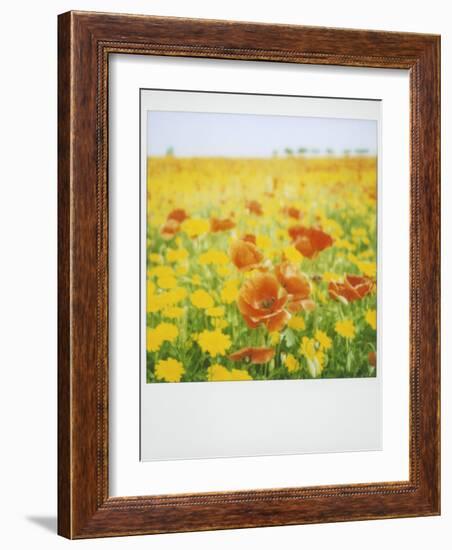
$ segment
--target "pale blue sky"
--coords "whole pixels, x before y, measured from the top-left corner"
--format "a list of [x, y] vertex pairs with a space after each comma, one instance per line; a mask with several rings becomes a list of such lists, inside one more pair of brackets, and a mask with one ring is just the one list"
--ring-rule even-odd
[[175, 156], [188, 157], [222, 156], [227, 157], [268, 157], [276, 150], [283, 155], [285, 147], [296, 151], [301, 147], [311, 150], [317, 149], [324, 153], [326, 149], [333, 149], [336, 154], [341, 154], [344, 149], [368, 149], [370, 154], [377, 154], [377, 122], [372, 120], [340, 119], [329, 118], [263, 115], [148, 111], [147, 142], [148, 155], [158, 156], [164, 155], [171, 146]]

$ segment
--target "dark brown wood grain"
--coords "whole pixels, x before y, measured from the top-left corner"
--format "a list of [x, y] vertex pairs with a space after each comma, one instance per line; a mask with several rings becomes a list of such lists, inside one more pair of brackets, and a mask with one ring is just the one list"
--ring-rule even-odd
[[[58, 387], [59, 409], [58, 532], [65, 537], [76, 538], [354, 520], [434, 515], [440, 511], [440, 444], [439, 419], [440, 361], [439, 357], [440, 239], [439, 79], [440, 41], [439, 36], [339, 29], [76, 12], [70, 12], [59, 16], [59, 94], [58, 171], [59, 245]], [[164, 495], [144, 497], [109, 497], [108, 488], [108, 56], [112, 53], [181, 56], [406, 69], [410, 71], [411, 143], [410, 289], [410, 481], [186, 495]]]

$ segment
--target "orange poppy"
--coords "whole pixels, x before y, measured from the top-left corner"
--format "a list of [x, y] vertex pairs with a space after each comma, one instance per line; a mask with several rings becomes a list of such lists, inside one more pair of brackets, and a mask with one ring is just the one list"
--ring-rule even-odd
[[302, 214], [300, 210], [292, 206], [288, 207], [285, 207], [282, 211], [284, 214], [294, 219], [299, 220], [302, 218]]
[[248, 361], [253, 364], [261, 364], [269, 362], [273, 358], [275, 354], [275, 350], [273, 348], [257, 347], [248, 347], [240, 350], [229, 355], [229, 359], [233, 361], [240, 361], [244, 360]]
[[300, 273], [295, 265], [287, 261], [284, 261], [275, 267], [275, 273], [278, 280], [288, 293], [289, 296], [287, 308], [290, 312], [295, 313], [302, 309], [306, 311], [311, 311], [315, 308], [315, 304], [312, 300], [308, 299], [311, 291], [311, 285], [309, 280], [304, 274]]
[[313, 228], [307, 228], [300, 225], [289, 227], [288, 231], [291, 238], [293, 239], [295, 248], [304, 256], [311, 259], [318, 255], [319, 252], [333, 245], [333, 240], [331, 236], [319, 229]]
[[246, 234], [242, 237], [242, 239], [243, 241], [252, 243], [252, 244], [256, 245], [257, 239], [256, 241], [256, 236], [250, 233]]
[[294, 299], [299, 300], [305, 299], [309, 297], [311, 290], [311, 284], [307, 277], [299, 271], [295, 265], [287, 261], [284, 261], [275, 267], [275, 274], [279, 282]]
[[237, 268], [243, 271], [254, 269], [259, 267], [263, 259], [263, 255], [252, 242], [241, 240], [235, 240], [231, 243], [230, 250], [230, 256], [232, 261]]
[[260, 216], [263, 215], [263, 212], [261, 204], [257, 201], [256, 200], [246, 201], [246, 206], [248, 210], [252, 213]]
[[224, 219], [212, 218], [211, 217], [210, 224], [211, 228], [211, 232], [217, 232], [229, 230], [235, 227], [235, 222], [229, 218]]
[[250, 328], [255, 328], [261, 324], [264, 324], [270, 332], [282, 330], [290, 317], [290, 315], [283, 309], [287, 302], [288, 298], [287, 292], [281, 288], [276, 278], [273, 274], [262, 272], [258, 272], [245, 281], [239, 292], [237, 300], [238, 309], [242, 314], [245, 321]]
[[369, 364], [373, 367], [377, 366], [376, 365], [376, 353], [372, 351], [368, 353], [368, 358]]
[[173, 209], [175, 210], [171, 211], [167, 217], [167, 220], [174, 220], [180, 223], [181, 223], [186, 219], [189, 217], [184, 209]]
[[350, 275], [346, 275], [344, 282], [330, 282], [328, 286], [328, 291], [331, 297], [337, 299], [340, 297], [346, 299], [348, 303], [361, 299], [370, 293], [373, 289], [375, 285], [373, 280], [371, 278], [364, 276]]
[[174, 237], [175, 235], [179, 230], [180, 226], [179, 222], [174, 219], [168, 219], [162, 227], [161, 226], [160, 232], [163, 238], [167, 240], [168, 240]]

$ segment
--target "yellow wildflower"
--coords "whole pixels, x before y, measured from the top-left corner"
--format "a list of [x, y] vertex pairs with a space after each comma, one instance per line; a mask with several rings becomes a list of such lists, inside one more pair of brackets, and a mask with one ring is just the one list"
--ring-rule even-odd
[[175, 319], [179, 318], [183, 316], [185, 311], [184, 308], [178, 307], [170, 307], [163, 310], [162, 315], [167, 318], [174, 319]]
[[203, 234], [208, 233], [210, 229], [210, 224], [208, 220], [202, 219], [190, 218], [183, 221], [181, 225], [181, 230], [186, 233], [190, 237], [196, 237]]
[[351, 232], [352, 236], [357, 238], [361, 238], [366, 236], [366, 230], [363, 228], [358, 228], [354, 227], [356, 228], [352, 228]]
[[155, 352], [159, 350], [161, 345], [163, 342], [160, 337], [158, 331], [154, 328], [149, 328], [148, 326], [147, 331], [146, 344], [147, 344], [146, 348], [148, 352]]
[[322, 277], [325, 282], [337, 282], [341, 280], [342, 278], [342, 276], [338, 274], [330, 272], [325, 272]]
[[320, 375], [324, 367], [324, 362], [325, 356], [323, 352], [319, 349], [317, 349], [315, 340], [311, 338], [304, 336], [300, 348], [301, 353], [306, 359], [309, 370], [312, 376], [316, 377]]
[[355, 264], [361, 272], [365, 275], [369, 277], [376, 277], [376, 273], [377, 269], [376, 264], [375, 262], [371, 262], [359, 261], [359, 260], [354, 262]]
[[170, 290], [162, 295], [161, 301], [164, 306], [176, 305], [187, 297], [187, 292], [185, 288], [181, 287], [177, 287]]
[[177, 285], [177, 281], [174, 276], [163, 276], [165, 277], [160, 277], [157, 281], [158, 286], [163, 289], [174, 289]]
[[337, 239], [334, 243], [337, 248], [348, 250], [350, 251], [355, 249], [355, 245], [349, 241], [344, 239]]
[[302, 261], [303, 257], [301, 253], [293, 246], [288, 246], [283, 249], [283, 252], [286, 258], [290, 261], [294, 263], [298, 263]]
[[370, 309], [372, 310], [367, 310], [366, 314], [365, 315], [365, 319], [372, 329], [376, 330], [377, 321], [376, 310]]
[[167, 261], [172, 263], [175, 262], [184, 260], [188, 258], [188, 252], [185, 248], [181, 248], [175, 249], [169, 248], [167, 251], [166, 255]]
[[303, 336], [300, 348], [300, 352], [308, 359], [313, 359], [315, 356], [316, 351], [315, 344], [315, 340], [310, 338], [306, 336]]
[[326, 218], [323, 223], [323, 229], [328, 233], [336, 240], [343, 236], [343, 232], [342, 228], [340, 225], [336, 220]]
[[319, 329], [316, 331], [314, 336], [320, 345], [321, 350], [322, 349], [330, 349], [332, 345], [332, 341], [327, 334], [323, 331]]
[[223, 316], [225, 312], [225, 308], [221, 306], [215, 306], [217, 307], [212, 307], [207, 309], [206, 312], [208, 316], [215, 317], [219, 317]]
[[226, 328], [228, 325], [228, 323], [225, 319], [213, 318], [212, 321], [215, 328], [222, 329]]
[[205, 309], [212, 308], [214, 305], [214, 301], [212, 297], [211, 297], [209, 293], [202, 289], [197, 289], [191, 296], [191, 301], [194, 306], [198, 308]]
[[325, 357], [324, 352], [320, 350], [317, 350], [313, 361], [308, 361], [308, 367], [310, 370], [311, 374], [315, 377], [315, 376], [319, 376], [322, 372], [324, 367], [324, 363]]
[[148, 280], [147, 283], [147, 294], [150, 295], [154, 294], [156, 289], [155, 284], [151, 281]]
[[153, 282], [151, 281], [147, 281], [146, 296], [146, 307], [147, 311], [151, 311], [152, 303], [154, 299], [155, 290], [155, 286]]
[[304, 318], [297, 316], [294, 317], [290, 318], [287, 324], [289, 327], [295, 330], [304, 330], [306, 325], [305, 324]]
[[245, 370], [233, 368], [231, 371], [231, 381], [253, 380], [252, 376]]
[[162, 298], [163, 296], [160, 294], [147, 294], [147, 312], [154, 313], [155, 313], [161, 310], [164, 306], [165, 305]]
[[220, 294], [222, 301], [227, 304], [233, 303], [237, 298], [239, 291], [238, 286], [240, 281], [233, 279], [226, 282], [223, 287]]
[[363, 258], [367, 258], [371, 257], [375, 255], [375, 251], [369, 248], [361, 252], [360, 255]]
[[191, 280], [192, 284], [197, 285], [201, 285], [202, 281], [200, 276], [198, 275], [194, 275]]
[[200, 255], [199, 260], [200, 265], [216, 265], [220, 266], [223, 265], [227, 265], [230, 261], [228, 256], [224, 251], [216, 250], [212, 249]]
[[149, 276], [154, 276], [158, 278], [167, 277], [173, 276], [174, 274], [173, 268], [169, 266], [165, 266], [161, 265], [163, 266], [156, 266], [152, 268], [148, 271]]
[[169, 342], [173, 342], [177, 337], [179, 333], [177, 326], [166, 322], [162, 322], [157, 327], [153, 328], [147, 327], [147, 351], [151, 352], [158, 351], [163, 343], [165, 341]]
[[166, 322], [161, 322], [156, 328], [160, 336], [163, 341], [173, 342], [177, 337], [179, 333], [177, 326]]
[[148, 257], [150, 262], [154, 263], [158, 263], [158, 264], [162, 263], [162, 256], [156, 253], [150, 253]]
[[300, 366], [298, 362], [295, 357], [291, 354], [288, 354], [285, 359], [284, 363], [289, 372], [294, 372], [298, 370]]
[[260, 249], [264, 249], [264, 250], [268, 249], [272, 247], [272, 241], [268, 236], [264, 235], [258, 235], [256, 238], [256, 246]]
[[352, 339], [355, 337], [355, 327], [353, 321], [349, 319], [344, 319], [336, 322], [335, 327], [336, 332], [341, 336], [345, 338]]
[[269, 334], [270, 338], [270, 342], [272, 346], [276, 346], [279, 343], [280, 339], [280, 333], [278, 332], [272, 332]]
[[231, 272], [231, 271], [230, 267], [226, 266], [217, 266], [216, 270], [219, 276], [224, 277], [228, 276]]
[[216, 329], [212, 331], [205, 330], [198, 335], [197, 341], [199, 345], [203, 351], [210, 354], [211, 356], [222, 355], [228, 350], [231, 345], [231, 341], [229, 336], [223, 333], [221, 330]]
[[179, 382], [185, 370], [182, 364], [178, 361], [172, 358], [167, 359], [158, 361], [155, 367], [155, 374], [157, 378], [164, 380], [168, 382]]
[[252, 380], [252, 378], [247, 371], [239, 369], [235, 369], [229, 370], [225, 367], [217, 363], [216, 363], [208, 367], [207, 372], [209, 381], [229, 381], [248, 380]]

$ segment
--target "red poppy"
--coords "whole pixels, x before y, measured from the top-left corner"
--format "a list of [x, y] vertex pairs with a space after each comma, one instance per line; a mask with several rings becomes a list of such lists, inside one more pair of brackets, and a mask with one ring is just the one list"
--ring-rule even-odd
[[264, 324], [270, 332], [282, 330], [290, 317], [290, 315], [283, 309], [287, 302], [288, 298], [287, 292], [281, 288], [276, 277], [272, 274], [259, 272], [254, 274], [251, 278], [247, 279], [240, 290], [237, 300], [238, 309], [242, 314], [245, 321], [250, 328], [255, 328], [261, 324]]
[[273, 348], [255, 347], [248, 347], [240, 350], [229, 355], [229, 359], [233, 361], [240, 361], [244, 360], [248, 361], [253, 364], [263, 364], [269, 362], [273, 358], [275, 354], [275, 350]]
[[160, 232], [162, 236], [165, 240], [168, 240], [174, 237], [176, 233], [178, 233], [180, 226], [179, 222], [174, 219], [168, 219], [162, 227], [161, 226]]
[[309, 279], [304, 274], [300, 273], [295, 265], [287, 261], [284, 261], [275, 267], [275, 274], [281, 285], [285, 288], [289, 295], [298, 300], [305, 299], [309, 297], [311, 290], [311, 285]]
[[252, 243], [252, 244], [256, 245], [257, 239], [256, 241], [256, 236], [252, 234], [248, 233], [249, 234], [245, 234], [242, 238], [243, 241]]
[[250, 213], [252, 213], [260, 216], [263, 215], [263, 212], [261, 204], [257, 201], [256, 200], [246, 201], [246, 206]]
[[302, 214], [300, 210], [292, 206], [288, 206], [290, 207], [286, 207], [282, 210], [284, 214], [294, 219], [299, 220], [302, 218]]
[[361, 299], [370, 293], [374, 289], [375, 283], [371, 278], [364, 276], [350, 275], [346, 275], [344, 282], [330, 282], [328, 286], [328, 291], [331, 297], [336, 299], [341, 298], [347, 300], [347, 302], [352, 302]]
[[252, 242], [241, 240], [235, 240], [231, 243], [230, 250], [230, 256], [232, 261], [237, 268], [243, 271], [254, 269], [259, 267], [263, 259], [263, 255]]
[[291, 238], [293, 239], [295, 248], [304, 256], [311, 259], [318, 255], [319, 252], [333, 245], [333, 240], [331, 236], [319, 229], [315, 228], [307, 228], [301, 225], [297, 225], [289, 228], [288, 232]]
[[235, 222], [229, 218], [224, 219], [212, 218], [211, 217], [210, 224], [211, 228], [211, 232], [217, 232], [229, 230], [235, 227]]
[[175, 220], [180, 223], [181, 223], [186, 219], [189, 217], [184, 209], [175, 209], [167, 215], [167, 220]]

